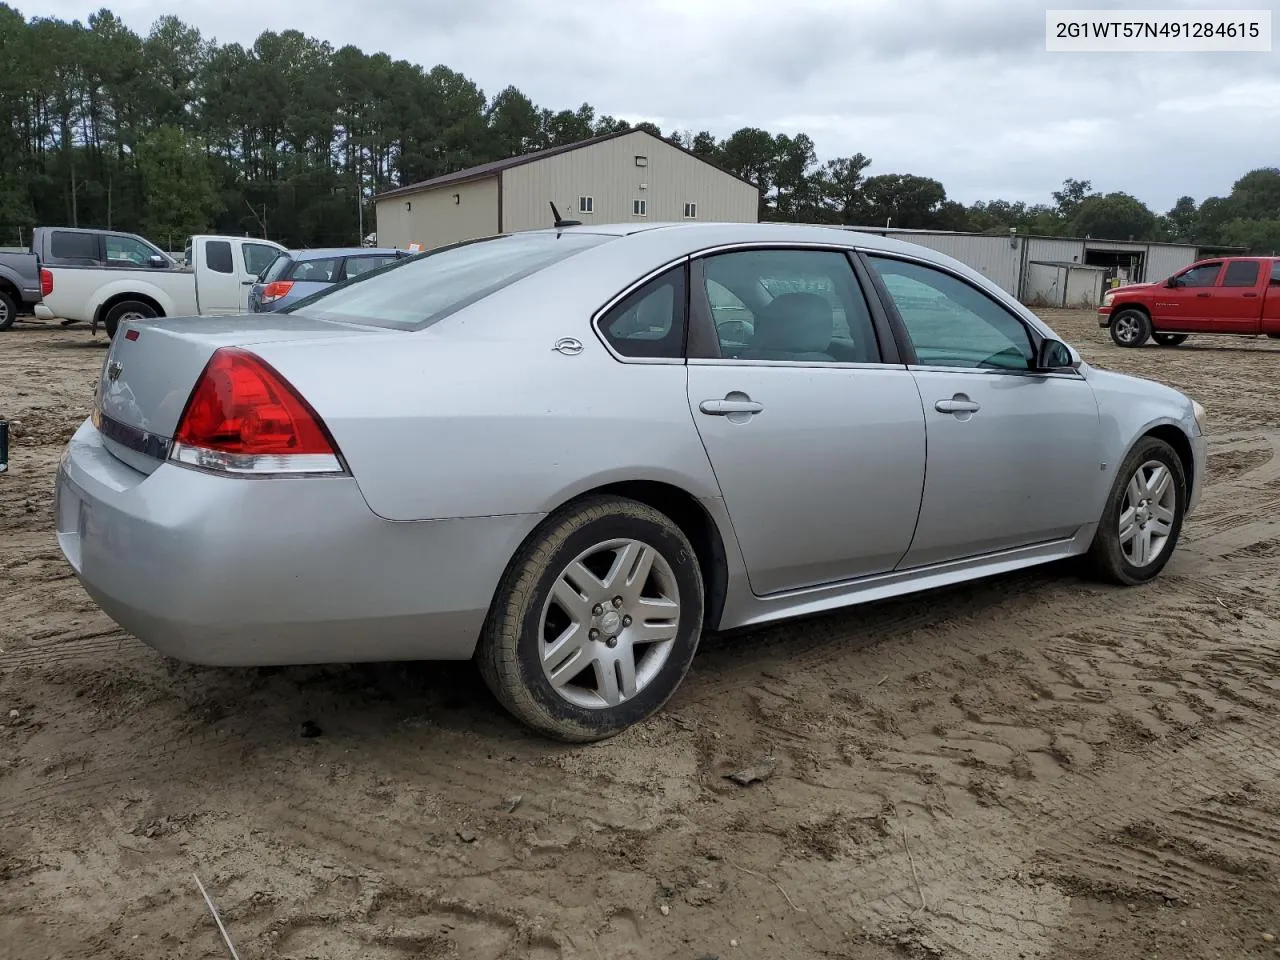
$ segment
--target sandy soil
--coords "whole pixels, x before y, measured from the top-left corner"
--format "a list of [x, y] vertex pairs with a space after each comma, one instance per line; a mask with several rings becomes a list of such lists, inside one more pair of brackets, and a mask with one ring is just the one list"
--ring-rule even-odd
[[[112, 625], [76, 584], [52, 537], [51, 486], [60, 447], [86, 412], [102, 351], [85, 330], [26, 324], [0, 336], [0, 414], [21, 421], [11, 476], [0, 480], [0, 958], [215, 958], [227, 956], [191, 875], [200, 874], [244, 958], [403, 958], [915, 958], [923, 957], [1107, 959], [1280, 956], [1280, 822], [1280, 458], [1280, 349], [1267, 340], [1196, 338], [1180, 349], [1117, 350], [1084, 312], [1045, 314], [1097, 364], [1166, 380], [1201, 399], [1213, 420], [1210, 488], [1165, 576], [1148, 588], [1121, 591], [1084, 582], [1060, 566], [705, 643], [691, 675], [663, 715], [608, 744], [562, 748], [527, 734], [498, 710], [468, 666], [407, 665], [235, 671], [170, 663]], [[742, 788], [723, 774], [770, 756], [776, 768], [769, 780]]]

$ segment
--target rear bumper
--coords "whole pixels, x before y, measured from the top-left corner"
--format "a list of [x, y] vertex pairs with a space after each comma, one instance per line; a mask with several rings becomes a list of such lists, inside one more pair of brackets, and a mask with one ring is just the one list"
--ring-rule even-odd
[[33, 306], [33, 313], [35, 317], [45, 320], [57, 319], [48, 306], [43, 303], [38, 303]]
[[166, 655], [194, 663], [240, 666], [412, 659], [464, 659], [471, 656], [496, 585], [510, 557], [542, 516], [526, 515], [412, 522], [385, 522], [370, 511], [352, 478], [251, 479], [218, 477], [166, 463], [145, 475], [111, 456], [88, 421], [71, 439], [58, 470], [56, 497], [57, 540], [88, 594], [121, 626]]

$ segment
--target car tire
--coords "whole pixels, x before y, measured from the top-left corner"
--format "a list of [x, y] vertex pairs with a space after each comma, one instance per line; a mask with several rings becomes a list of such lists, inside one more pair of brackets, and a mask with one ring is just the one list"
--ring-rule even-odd
[[1188, 335], [1183, 335], [1153, 332], [1151, 337], [1158, 346], [1175, 347], [1180, 345], [1188, 339]]
[[0, 331], [4, 331], [11, 328], [15, 322], [17, 317], [17, 304], [11, 295], [6, 291], [0, 289]]
[[1151, 336], [1152, 328], [1150, 319], [1145, 312], [1135, 309], [1125, 309], [1114, 315], [1110, 324], [1110, 335], [1116, 345], [1127, 348], [1143, 346]]
[[113, 339], [120, 323], [127, 320], [152, 318], [159, 315], [155, 308], [143, 301], [122, 301], [111, 308], [105, 315], [103, 324], [108, 337]]
[[[667, 702], [687, 674], [701, 637], [705, 590], [696, 554], [681, 529], [661, 512], [643, 503], [615, 496], [593, 496], [570, 505], [546, 519], [522, 546], [504, 574], [488, 614], [475, 657], [484, 681], [503, 706], [524, 724], [555, 740], [582, 743], [607, 739], [652, 715]], [[644, 549], [652, 569], [642, 582], [610, 579]], [[646, 624], [654, 641], [641, 641]]]
[[[1126, 586], [1143, 584], [1155, 578], [1168, 562], [1176, 546], [1184, 519], [1188, 495], [1187, 480], [1182, 461], [1174, 449], [1163, 440], [1148, 435], [1139, 441], [1122, 462], [1104, 508], [1089, 554], [1089, 560], [1094, 572], [1104, 580]], [[1161, 542], [1152, 543], [1161, 528], [1165, 531]], [[1144, 535], [1147, 552], [1142, 553]], [[1167, 486], [1160, 480], [1167, 475]], [[1124, 519], [1132, 511], [1134, 516]]]

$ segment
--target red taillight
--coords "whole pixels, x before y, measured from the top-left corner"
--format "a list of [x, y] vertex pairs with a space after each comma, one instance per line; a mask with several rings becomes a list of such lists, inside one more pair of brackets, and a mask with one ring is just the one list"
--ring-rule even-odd
[[287, 295], [293, 286], [293, 281], [273, 281], [265, 286], [261, 296], [262, 302], [271, 302]]
[[214, 353], [193, 389], [175, 434], [172, 457], [180, 462], [225, 472], [246, 473], [343, 472], [339, 453], [319, 415], [277, 371], [257, 355], [238, 348], [220, 348]]
[[40, 276], [42, 296], [48, 296], [53, 292], [54, 286], [54, 281], [52, 272], [47, 269], [40, 269]]

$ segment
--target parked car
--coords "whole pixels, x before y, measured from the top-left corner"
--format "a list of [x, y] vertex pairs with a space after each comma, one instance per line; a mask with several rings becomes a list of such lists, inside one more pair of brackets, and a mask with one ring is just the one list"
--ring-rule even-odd
[[10, 252], [0, 252], [0, 332], [9, 329], [20, 314], [31, 313], [42, 298], [38, 260], [34, 253]]
[[161, 652], [191, 662], [231, 665], [475, 658], [488, 685], [512, 714], [546, 735], [576, 742], [610, 737], [659, 709], [684, 678], [704, 630], [744, 627], [936, 587], [1079, 555], [1116, 584], [1148, 583], [1164, 568], [1205, 482], [1204, 408], [1171, 387], [1091, 367], [1032, 313], [976, 271], [922, 246], [836, 229], [795, 225], [706, 223], [572, 227], [511, 234], [444, 247], [365, 275], [269, 318], [126, 321], [107, 354], [93, 413], [71, 439], [57, 478], [57, 540], [83, 585], [113, 619]]
[[1226, 257], [1197, 262], [1159, 283], [1123, 285], [1106, 293], [1098, 312], [1100, 327], [1109, 329], [1112, 340], [1121, 347], [1140, 347], [1150, 339], [1160, 346], [1178, 346], [1192, 334], [1230, 334], [1250, 336], [1264, 335], [1280, 340], [1280, 257]]
[[270, 241], [241, 237], [200, 235], [189, 238], [183, 265], [140, 236], [112, 231], [63, 228], [36, 228], [32, 247], [40, 258], [43, 301], [36, 309], [37, 316], [89, 322], [94, 332], [100, 324], [112, 338], [119, 324], [126, 320], [195, 315], [241, 314], [246, 310], [248, 288], [285, 247]]
[[312, 249], [280, 254], [250, 288], [248, 302], [249, 312], [274, 312], [333, 285], [411, 254], [394, 248], [373, 249], [357, 247], [348, 248]]

